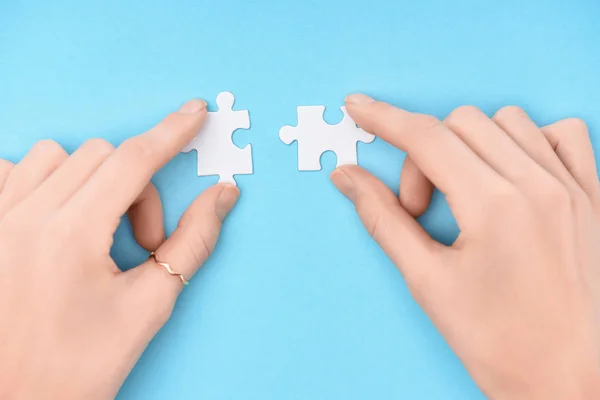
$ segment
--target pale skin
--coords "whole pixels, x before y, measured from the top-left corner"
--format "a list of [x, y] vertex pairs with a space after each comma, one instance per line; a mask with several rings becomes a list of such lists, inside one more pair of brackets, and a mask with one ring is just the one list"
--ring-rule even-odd
[[[332, 182], [353, 203], [366, 228], [400, 270], [414, 296], [463, 363], [479, 387], [491, 399], [600, 399], [600, 185], [588, 132], [584, 122], [571, 118], [540, 129], [517, 107], [504, 107], [491, 119], [474, 107], [459, 107], [442, 122], [429, 115], [411, 113], [359, 94], [347, 97], [347, 111], [361, 127], [409, 154], [403, 168], [399, 198], [374, 176], [357, 166], [343, 166], [332, 172]], [[55, 142], [40, 142], [16, 165], [0, 160], [0, 399], [106, 399], [113, 398], [153, 336], [168, 320], [183, 284], [151, 260], [122, 273], [108, 253], [121, 216], [128, 212], [138, 243], [190, 279], [207, 259], [217, 240], [222, 223], [239, 198], [237, 187], [216, 184], [200, 196], [186, 211], [176, 231], [165, 241], [160, 197], [149, 179], [191, 140], [206, 118], [206, 103], [193, 99], [148, 132], [126, 141], [117, 150], [102, 140], [91, 140], [70, 156]], [[414, 219], [427, 209], [434, 186], [445, 194], [461, 233], [452, 247], [435, 242]]]

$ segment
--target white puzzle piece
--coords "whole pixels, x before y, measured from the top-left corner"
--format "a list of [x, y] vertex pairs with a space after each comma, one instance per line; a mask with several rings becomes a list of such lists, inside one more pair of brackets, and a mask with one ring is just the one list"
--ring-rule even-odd
[[196, 136], [181, 152], [186, 153], [196, 150], [197, 154], [197, 176], [220, 175], [219, 182], [236, 183], [233, 175], [242, 174], [253, 174], [252, 152], [251, 144], [242, 149], [236, 146], [232, 140], [232, 133], [238, 129], [250, 129], [249, 111], [245, 110], [237, 111], [232, 110], [234, 102], [234, 95], [229, 92], [223, 92], [218, 95], [216, 100], [218, 107], [218, 112], [209, 112], [204, 125]]
[[345, 107], [340, 107], [344, 115], [342, 121], [336, 125], [331, 125], [325, 122], [323, 118], [325, 106], [297, 106], [298, 122], [297, 127], [285, 126], [280, 129], [279, 136], [282, 141], [288, 145], [294, 141], [298, 141], [298, 171], [316, 171], [321, 170], [320, 158], [325, 151], [333, 151], [337, 157], [337, 166], [352, 164], [357, 165], [357, 142], [371, 143], [376, 138], [358, 127], [348, 114]]

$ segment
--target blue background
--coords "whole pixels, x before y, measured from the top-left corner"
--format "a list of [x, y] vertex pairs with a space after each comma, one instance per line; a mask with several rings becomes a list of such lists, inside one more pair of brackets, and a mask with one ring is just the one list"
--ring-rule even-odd
[[[296, 105], [327, 105], [326, 119], [333, 124], [341, 119], [340, 106], [346, 93], [362, 91], [407, 108], [443, 117], [459, 104], [475, 104], [490, 114], [509, 102], [523, 106], [540, 125], [568, 116], [582, 117], [589, 123], [597, 152], [600, 140], [600, 4], [597, 0], [411, 1], [306, 0], [291, 2], [262, 0], [216, 1], [38, 1], [0, 0], [0, 156], [17, 162], [37, 139], [54, 138], [71, 151], [89, 137], [104, 137], [115, 144], [148, 128], [188, 98], [204, 97], [212, 106], [217, 93], [228, 89], [236, 95], [238, 109], [250, 109], [252, 128], [235, 134], [237, 145], [253, 144], [255, 175], [237, 177], [243, 196], [227, 224], [214, 256], [183, 293], [171, 321], [152, 343], [120, 392], [119, 399], [350, 399], [383, 398], [432, 399], [483, 399], [463, 367], [410, 296], [399, 273], [366, 234], [349, 203], [336, 192], [327, 178], [336, 161], [332, 153], [323, 156], [324, 172], [298, 173], [295, 144], [287, 148], [277, 137], [280, 126], [296, 123]], [[179, 156], [154, 178], [165, 203], [167, 228], [171, 231], [189, 202], [217, 179], [195, 177], [195, 152]], [[379, 140], [359, 147], [360, 163], [396, 189], [404, 154]], [[456, 225], [439, 195], [423, 222], [433, 235], [448, 244], [456, 236]], [[131, 268], [147, 255], [133, 243], [127, 223], [121, 225], [113, 254], [121, 268]]]

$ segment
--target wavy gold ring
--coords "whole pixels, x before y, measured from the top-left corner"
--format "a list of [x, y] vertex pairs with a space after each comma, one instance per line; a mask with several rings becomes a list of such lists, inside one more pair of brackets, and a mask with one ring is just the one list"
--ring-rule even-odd
[[156, 256], [155, 252], [152, 252], [149, 257], [151, 259], [157, 264], [165, 268], [169, 274], [174, 276], [179, 277], [183, 285], [186, 286], [190, 283], [189, 282], [183, 275], [183, 274], [176, 272], [172, 270], [170, 264], [163, 262], [159, 261]]

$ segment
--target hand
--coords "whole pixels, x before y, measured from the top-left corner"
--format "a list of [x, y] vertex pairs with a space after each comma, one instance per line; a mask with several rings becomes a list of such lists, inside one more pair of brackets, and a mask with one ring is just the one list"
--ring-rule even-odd
[[154, 173], [179, 152], [197, 133], [206, 118], [206, 103], [194, 99], [146, 133], [126, 141], [116, 150], [104, 140], [90, 140], [69, 157], [58, 144], [46, 141], [36, 144], [16, 167], [2, 160], [0, 168], [0, 399], [105, 399], [114, 397], [131, 369], [151, 339], [169, 318], [176, 299], [183, 286], [181, 281], [151, 260], [127, 272], [121, 273], [109, 255], [113, 236], [122, 215], [128, 211], [136, 239], [141, 245], [189, 279], [207, 258], [215, 245], [223, 219], [235, 204], [239, 194], [237, 188], [229, 185], [216, 185], [206, 191], [190, 206], [173, 235], [165, 242], [161, 201], [150, 180]]
[[[540, 129], [517, 107], [505, 107], [491, 119], [474, 107], [459, 107], [442, 123], [432, 116], [410, 113], [360, 94], [347, 98], [347, 109], [358, 125], [409, 154], [403, 172], [399, 200], [385, 185], [363, 169], [355, 166], [340, 167], [332, 175], [333, 182], [354, 204], [366, 228], [399, 268], [416, 300], [430, 317], [485, 394], [493, 399], [600, 399], [600, 188], [593, 151], [585, 125], [581, 120], [571, 119]], [[460, 228], [460, 235], [450, 248], [432, 240], [414, 218], [427, 208], [434, 185], [444, 193]]]

